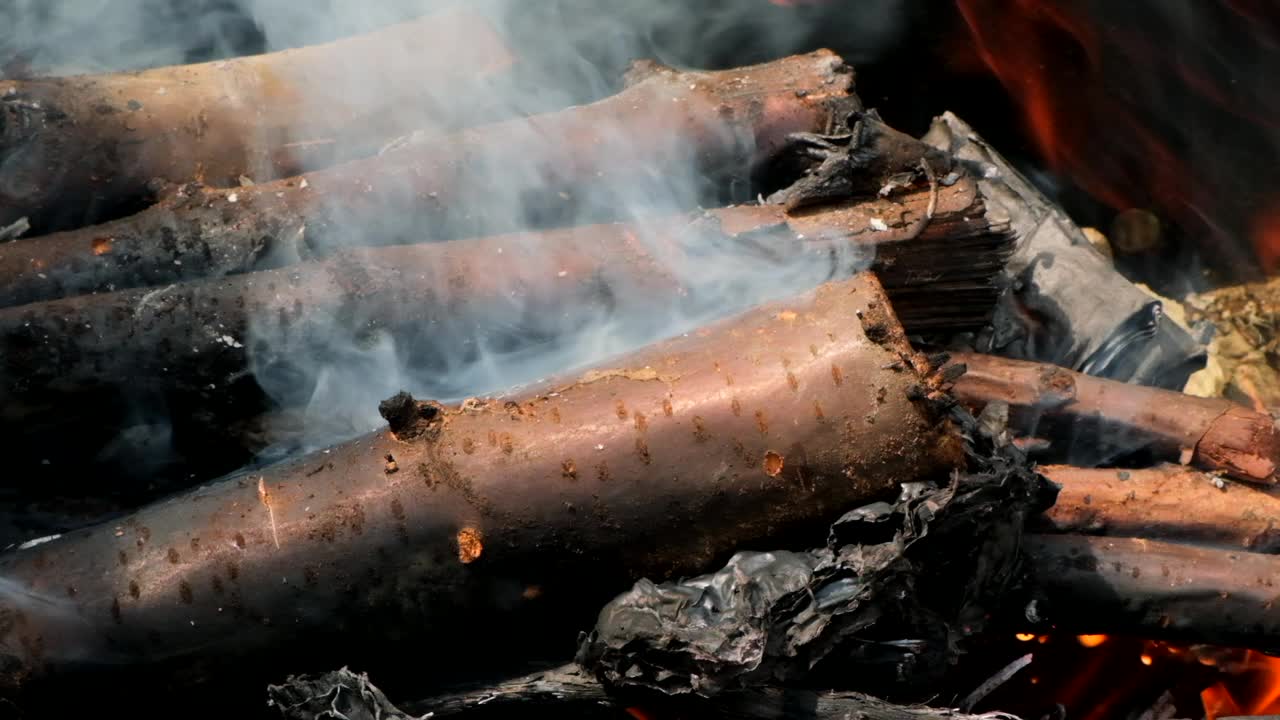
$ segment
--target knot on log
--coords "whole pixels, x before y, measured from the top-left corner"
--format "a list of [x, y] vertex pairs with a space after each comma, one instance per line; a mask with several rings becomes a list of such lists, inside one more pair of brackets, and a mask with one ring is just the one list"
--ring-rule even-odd
[[393, 434], [400, 440], [409, 440], [418, 438], [437, 428], [444, 409], [439, 403], [432, 401], [418, 401], [408, 392], [402, 391], [379, 403], [379, 413], [388, 423]]

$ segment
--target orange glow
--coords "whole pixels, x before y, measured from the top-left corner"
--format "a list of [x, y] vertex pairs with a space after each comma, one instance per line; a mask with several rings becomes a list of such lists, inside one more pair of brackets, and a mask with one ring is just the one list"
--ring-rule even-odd
[[[980, 66], [997, 78], [1020, 107], [1027, 130], [1045, 164], [1115, 211], [1150, 207], [1189, 232], [1227, 250], [1235, 239], [1248, 235], [1257, 264], [1266, 272], [1280, 270], [1280, 204], [1280, 198], [1263, 186], [1241, 184], [1259, 197], [1243, 200], [1211, 180], [1205, 163], [1217, 156], [1196, 156], [1184, 140], [1158, 127], [1159, 119], [1179, 108], [1210, 108], [1224, 116], [1272, 134], [1280, 122], [1239, 86], [1225, 67], [1213, 68], [1203, 58], [1198, 65], [1165, 46], [1178, 41], [1151, 28], [1091, 17], [1088, 3], [1063, 3], [1046, 0], [956, 0]], [[1235, 13], [1241, 27], [1260, 34], [1259, 44], [1273, 51], [1280, 46], [1269, 33], [1280, 33], [1265, 5], [1249, 0], [1224, 0], [1224, 6]], [[1167, 80], [1177, 83], [1177, 107], [1150, 107], [1133, 88]], [[952, 69], [961, 72], [974, 68], [974, 59], [957, 52]]]
[[1035, 639], [1037, 637], [1033, 634], [1029, 633], [1017, 633], [1015, 636], [1017, 640], [1024, 642], [1029, 642]]
[[1153, 664], [1153, 659], [1151, 655], [1145, 654], [1140, 655], [1140, 660], [1143, 665], [1149, 666]]
[[1106, 635], [1078, 635], [1076, 638], [1079, 644], [1087, 648], [1092, 648], [1097, 647], [1105, 643], [1108, 639]]
[[653, 720], [653, 718], [650, 714], [638, 707], [628, 707], [626, 710], [627, 714], [636, 720]]
[[1280, 658], [1272, 657], [1253, 651], [1247, 651], [1238, 675], [1202, 691], [1201, 698], [1208, 720], [1226, 716], [1249, 715], [1262, 715], [1280, 713]]

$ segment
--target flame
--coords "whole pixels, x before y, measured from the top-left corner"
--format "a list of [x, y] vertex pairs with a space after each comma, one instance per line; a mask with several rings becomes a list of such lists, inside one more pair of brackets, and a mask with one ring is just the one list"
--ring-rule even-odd
[[1202, 691], [1201, 700], [1208, 720], [1229, 716], [1280, 714], [1280, 658], [1273, 657], [1254, 651], [1247, 651], [1244, 659], [1232, 677]]
[[[1147, 3], [1061, 3], [1048, 0], [955, 0], [979, 62], [1003, 84], [1021, 108], [1027, 129], [1044, 163], [1114, 210], [1152, 207], [1192, 236], [1213, 240], [1212, 255], [1269, 271], [1280, 268], [1280, 183], [1274, 183], [1263, 148], [1274, 143], [1280, 124], [1267, 99], [1258, 99], [1254, 87], [1239, 80], [1266, 76], [1270, 63], [1280, 61], [1280, 20], [1258, 0], [1231, 0], [1197, 7], [1189, 20], [1167, 10], [1158, 0]], [[973, 60], [959, 55], [952, 61], [956, 70], [968, 70]], [[1250, 238], [1253, 250], [1236, 247], [1237, 238]], [[1203, 18], [1213, 19], [1212, 31], [1196, 25]]]

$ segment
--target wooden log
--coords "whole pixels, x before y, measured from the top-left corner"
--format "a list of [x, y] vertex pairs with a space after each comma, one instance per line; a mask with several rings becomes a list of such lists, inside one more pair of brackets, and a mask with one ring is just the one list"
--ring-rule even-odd
[[[770, 158], [794, 132], [822, 129], [832, 122], [832, 102], [849, 103], [852, 72], [834, 53], [820, 51], [750, 67], [714, 72], [680, 72], [650, 63], [633, 67], [626, 90], [607, 99], [555, 113], [502, 122], [414, 142], [375, 157], [251, 187], [228, 189], [183, 188], [141, 213], [112, 222], [0, 246], [0, 306], [276, 267], [355, 245], [397, 244], [521, 229], [533, 222], [579, 221], [584, 203], [599, 212], [626, 212], [639, 175], [652, 174], [666, 179], [732, 173], [746, 178], [755, 163]], [[683, 202], [696, 203], [696, 193], [689, 192]]]
[[[400, 396], [382, 405], [390, 427], [338, 446], [191, 491], [114, 522], [74, 532], [0, 556], [0, 617], [21, 617], [0, 627], [6, 678], [52, 703], [78, 688], [149, 674], [156, 697], [173, 688], [189, 702], [201, 690], [230, 696], [229, 673], [256, 690], [283, 667], [306, 673], [350, 662], [388, 679], [399, 674], [420, 678], [432, 664], [460, 667], [477, 654], [492, 669], [496, 646], [505, 659], [560, 650], [545, 634], [570, 645], [604, 601], [641, 576], [660, 579], [703, 570], [737, 549], [796, 530], [822, 528], [856, 502], [891, 492], [900, 482], [945, 477], [964, 462], [964, 444], [951, 422], [934, 417], [934, 404], [915, 400], [926, 360], [914, 354], [875, 278], [865, 273], [747, 313], [603, 364], [583, 374], [501, 398], [447, 407]], [[407, 666], [385, 648], [390, 640], [400, 647], [440, 647]]]
[[1241, 480], [1265, 484], [1280, 483], [1277, 465], [1280, 461], [1280, 435], [1271, 417], [1224, 399], [1198, 397], [1172, 391], [1104, 379], [1045, 364], [969, 353], [954, 353], [953, 362], [966, 366], [966, 372], [955, 381], [954, 392], [961, 401], [976, 405], [998, 402], [1048, 415], [1080, 420], [1094, 419], [1139, 434], [1169, 456], [1202, 469], [1220, 471]]
[[[236, 444], [239, 421], [263, 410], [258, 375], [291, 378], [288, 395], [263, 379], [275, 403], [288, 409], [308, 402], [317, 370], [380, 337], [391, 338], [407, 371], [417, 377], [458, 364], [446, 352], [460, 344], [532, 344], [599, 324], [601, 313], [629, 328], [629, 337], [656, 339], [682, 319], [715, 317], [776, 294], [800, 290], [869, 266], [877, 271], [909, 333], [976, 327], [984, 323], [1000, 291], [993, 281], [1012, 245], [1012, 237], [987, 219], [973, 181], [963, 180], [933, 196], [929, 191], [786, 214], [778, 205], [733, 207], [639, 223], [592, 226], [530, 234], [352, 251], [290, 268], [154, 289], [141, 289], [0, 309], [0, 420], [13, 447], [6, 455], [11, 468], [28, 468], [32, 478], [47, 472], [43, 459], [57, 455], [62, 473], [70, 468], [69, 448], [91, 452], [126, 420], [209, 419], [185, 430], [205, 447], [218, 437]], [[242, 454], [224, 453], [229, 462], [243, 462]], [[205, 472], [220, 470], [205, 457]]]
[[472, 124], [501, 110], [494, 93], [475, 89], [515, 63], [498, 31], [479, 13], [452, 10], [326, 44], [216, 62], [96, 75], [0, 80], [0, 228], [26, 215], [37, 233], [102, 221], [147, 197], [153, 179], [176, 184], [198, 180], [214, 186], [237, 187], [243, 175], [259, 181], [288, 176], [343, 160], [375, 154], [382, 145], [413, 131]]
[[1273, 651], [1280, 647], [1280, 605], [1275, 604], [1276, 588], [1280, 583], [1280, 559], [1273, 555], [1207, 548], [1149, 540], [1057, 535], [1027, 535], [1024, 544], [1028, 564], [1032, 571], [1036, 600], [1028, 610], [1028, 619], [1038, 619], [1041, 626], [1068, 632], [1130, 635]]
[[1197, 542], [1262, 553], [1280, 552], [1280, 499], [1272, 489], [1241, 484], [1175, 465], [1166, 465], [1147, 469], [1093, 469], [1064, 466], [1044, 466], [1039, 470], [1061, 487], [1056, 504], [1044, 514], [1044, 527], [1055, 532], [1093, 534], [1115, 537], [1141, 537], [1165, 541]]

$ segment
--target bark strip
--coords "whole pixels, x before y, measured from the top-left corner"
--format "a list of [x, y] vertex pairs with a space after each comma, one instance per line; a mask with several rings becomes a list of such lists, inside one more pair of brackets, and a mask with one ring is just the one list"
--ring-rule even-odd
[[1039, 469], [1050, 479], [1061, 486], [1056, 504], [1044, 514], [1045, 525], [1056, 532], [1092, 534], [1116, 537], [1142, 537], [1161, 540], [1205, 543], [1263, 553], [1280, 552], [1280, 499], [1272, 489], [1241, 484], [1175, 465], [1166, 465], [1148, 469], [1127, 470], [1048, 466]]
[[1274, 651], [1280, 647], [1280, 606], [1275, 602], [1280, 581], [1280, 559], [1273, 555], [1213, 549], [1150, 540], [1075, 536], [1028, 535], [1024, 545], [1038, 598], [1033, 614], [1045, 623], [1065, 632], [1123, 634]]
[[[900, 482], [945, 477], [964, 462], [963, 440], [918, 397], [925, 359], [914, 355], [876, 280], [865, 273], [747, 313], [599, 366], [583, 374], [502, 398], [446, 407], [401, 396], [382, 405], [390, 427], [339, 446], [194, 490], [111, 523], [71, 533], [0, 557], [0, 618], [8, 679], [37, 689], [43, 676], [59, 691], [149, 670], [178, 688], [203, 679], [221, 694], [228, 671], [247, 684], [288, 667], [304, 673], [348, 663], [385, 676], [420, 675], [431, 664], [461, 665], [475, 653], [492, 669], [496, 646], [505, 658], [557, 650], [539, 639], [543, 630], [568, 643], [605, 601], [638, 577], [665, 578], [701, 571], [733, 551], [799, 528], [824, 528], [852, 504], [891, 492]], [[384, 652], [389, 637], [400, 647], [443, 648], [406, 665]], [[501, 627], [515, 619], [522, 632], [502, 635]]]
[[1241, 480], [1265, 484], [1280, 483], [1276, 465], [1280, 462], [1280, 435], [1271, 417], [1225, 399], [1197, 397], [1167, 390], [1124, 383], [1074, 372], [1057, 366], [969, 353], [954, 353], [953, 362], [967, 366], [966, 372], [955, 381], [954, 392], [961, 401], [977, 405], [999, 402], [1045, 414], [1078, 420], [1095, 419], [1116, 427], [1140, 433], [1172, 457], [1202, 469], [1220, 471]]
[[734, 310], [732, 303], [760, 293], [759, 283], [814, 284], [871, 266], [878, 272], [908, 333], [981, 326], [1000, 292], [994, 280], [1013, 242], [1002, 227], [989, 224], [973, 181], [963, 180], [939, 192], [931, 221], [919, 228], [932, 199], [929, 191], [786, 214], [779, 206], [742, 206], [640, 223], [595, 226], [449, 242], [349, 251], [322, 261], [216, 280], [74, 298], [0, 310], [0, 418], [15, 440], [9, 463], [30, 454], [37, 464], [49, 450], [29, 439], [45, 435], [64, 448], [69, 437], [83, 447], [94, 448], [94, 432], [119, 428], [121, 411], [156, 410], [155, 421], [201, 413], [215, 419], [200, 434], [209, 437], [235, 432], [231, 422], [260, 412], [259, 374], [299, 378], [296, 405], [310, 398], [306, 376], [353, 349], [388, 336], [411, 373], [447, 368], [438, 348], [510, 337], [525, 343], [564, 336], [608, 313], [608, 319], [633, 328], [633, 337], [660, 337], [680, 318]]
[[[578, 224], [584, 213], [622, 213], [632, 206], [637, 177], [652, 176], [672, 179], [731, 174], [745, 179], [755, 164], [771, 157], [793, 133], [824, 129], [832, 120], [832, 102], [851, 102], [852, 70], [828, 50], [749, 67], [715, 72], [680, 72], [651, 63], [636, 65], [623, 92], [592, 104], [414, 141], [375, 157], [291, 178], [235, 189], [178, 188], [155, 206], [127, 218], [0, 247], [0, 306], [277, 267], [352, 246], [400, 244], [505, 231], [555, 223]], [[697, 202], [691, 190], [685, 202]]]
[[149, 195], [152, 179], [178, 184], [198, 180], [218, 187], [236, 187], [242, 175], [260, 182], [375, 153], [383, 144], [413, 131], [472, 124], [501, 111], [500, 92], [482, 92], [483, 84], [515, 63], [499, 33], [477, 12], [447, 11], [326, 44], [216, 62], [95, 75], [0, 81], [0, 228], [26, 215], [37, 232], [94, 222]]

